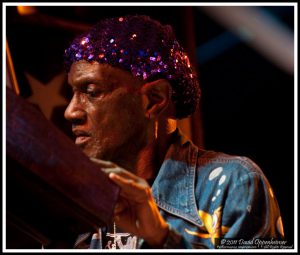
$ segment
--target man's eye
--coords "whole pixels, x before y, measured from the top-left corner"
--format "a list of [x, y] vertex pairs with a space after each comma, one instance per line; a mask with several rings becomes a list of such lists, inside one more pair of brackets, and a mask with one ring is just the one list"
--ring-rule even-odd
[[100, 92], [95, 90], [87, 90], [86, 93], [88, 96], [94, 97], [100, 94]]
[[91, 84], [89, 85], [84, 89], [86, 90], [85, 93], [90, 97], [95, 97], [101, 94], [101, 92], [100, 88], [94, 85], [95, 84]]

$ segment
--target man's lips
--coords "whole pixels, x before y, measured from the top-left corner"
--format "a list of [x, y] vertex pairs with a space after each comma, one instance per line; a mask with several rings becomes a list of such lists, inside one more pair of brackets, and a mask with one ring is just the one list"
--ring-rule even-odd
[[86, 132], [81, 130], [73, 130], [73, 134], [74, 133], [76, 137], [75, 144], [78, 145], [82, 145], [88, 141], [91, 137], [90, 137], [89, 133]]
[[91, 137], [85, 136], [78, 136], [77, 138], [76, 136], [75, 144], [78, 145], [82, 145], [87, 142], [90, 138]]

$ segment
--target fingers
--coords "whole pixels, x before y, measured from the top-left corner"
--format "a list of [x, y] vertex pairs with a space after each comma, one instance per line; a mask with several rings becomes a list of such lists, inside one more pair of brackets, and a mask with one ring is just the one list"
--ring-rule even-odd
[[100, 166], [102, 171], [107, 174], [109, 178], [121, 188], [121, 193], [120, 195], [135, 202], [141, 203], [145, 201], [151, 193], [150, 188], [147, 182], [143, 179], [126, 170], [111, 162], [98, 159], [94, 158], [90, 158], [92, 162], [93, 162]]
[[140, 189], [138, 185], [137, 184], [134, 179], [130, 179], [125, 177], [122, 177], [121, 175], [114, 173], [116, 172], [112, 172], [108, 174], [109, 178], [119, 186], [125, 191], [130, 189], [131, 188]]
[[133, 202], [140, 203], [144, 203], [148, 201], [149, 195], [151, 196], [151, 192], [150, 188], [145, 181], [145, 183], [144, 183], [139, 180], [128, 179], [114, 173], [109, 173], [109, 178], [118, 185], [121, 189], [121, 196], [128, 199]]
[[165, 222], [161, 216], [153, 198], [152, 195], [151, 189], [147, 181], [139, 177], [117, 165], [111, 162], [93, 158], [91, 158], [91, 161], [98, 165], [102, 171], [106, 173], [111, 180], [121, 188], [121, 191], [118, 202], [115, 206], [114, 211], [114, 220], [119, 227], [125, 231], [134, 234], [143, 238], [150, 244], [157, 245], [163, 239], [166, 232]]
[[117, 166], [117, 167], [101, 169], [109, 176], [111, 174], [115, 174], [124, 179], [131, 180], [135, 182], [139, 182], [139, 177], [126, 170], [125, 170], [122, 168]]
[[102, 171], [108, 175], [111, 173], [114, 173], [122, 176], [126, 175], [125, 173], [122, 169], [118, 167], [113, 167], [115, 168], [102, 168]]
[[90, 160], [100, 166], [102, 171], [109, 175], [111, 173], [115, 173], [128, 179], [132, 179], [136, 181], [137, 181], [138, 177], [130, 172], [120, 167], [114, 163], [109, 161], [106, 161], [95, 158], [90, 158]]
[[95, 163], [101, 167], [106, 168], [110, 167], [111, 168], [116, 166], [115, 164], [109, 161], [99, 160], [101, 159], [93, 158], [91, 156], [90, 160]]

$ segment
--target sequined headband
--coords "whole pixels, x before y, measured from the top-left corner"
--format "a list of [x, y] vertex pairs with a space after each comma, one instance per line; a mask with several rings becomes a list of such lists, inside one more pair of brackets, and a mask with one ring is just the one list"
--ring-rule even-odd
[[[166, 32], [170, 32], [170, 28], [163, 30], [164, 26], [146, 16], [128, 16], [123, 17], [107, 19], [99, 23], [87, 33], [76, 38], [65, 52], [65, 65], [68, 72], [73, 62], [84, 60], [91, 62], [96, 61], [100, 63], [106, 63], [119, 68], [129, 71], [135, 77], [141, 78], [146, 81], [152, 81], [159, 78], [163, 78], [170, 81], [172, 88], [172, 100], [175, 104], [176, 110], [176, 117], [179, 119], [186, 117], [194, 111], [198, 103], [200, 96], [200, 90], [197, 78], [193, 72], [191, 66], [188, 56], [178, 42], [173, 36], [166, 36]], [[153, 33], [159, 34], [153, 39]]]

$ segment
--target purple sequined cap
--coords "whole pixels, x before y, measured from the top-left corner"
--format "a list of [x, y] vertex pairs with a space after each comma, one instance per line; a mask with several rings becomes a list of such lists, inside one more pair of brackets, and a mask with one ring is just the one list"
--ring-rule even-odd
[[92, 61], [96, 61], [100, 63], [107, 63], [113, 66], [129, 71], [133, 76], [138, 77], [147, 82], [162, 78], [169, 80], [172, 87], [172, 100], [175, 104], [176, 108], [176, 117], [179, 119], [186, 117], [195, 111], [200, 98], [200, 90], [197, 78], [192, 69], [187, 55], [176, 39], [172, 29], [169, 25], [164, 26], [147, 16], [135, 15], [137, 16], [127, 16], [102, 20], [88, 32], [76, 38], [65, 52], [64, 58], [66, 68], [68, 73], [73, 62], [81, 60]]

